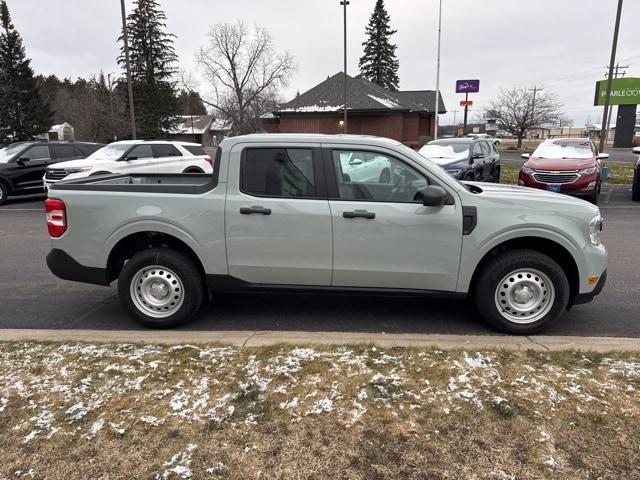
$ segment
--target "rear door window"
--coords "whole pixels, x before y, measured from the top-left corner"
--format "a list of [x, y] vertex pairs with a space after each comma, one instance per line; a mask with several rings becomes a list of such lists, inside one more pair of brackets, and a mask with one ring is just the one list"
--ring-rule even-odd
[[183, 145], [182, 147], [186, 149], [188, 151], [193, 155], [197, 156], [206, 155], [206, 153], [203, 147], [199, 146]]
[[153, 155], [155, 158], [166, 157], [170, 157], [183, 156], [180, 152], [174, 145], [168, 144], [156, 144], [152, 145]]
[[57, 161], [63, 161], [73, 159], [77, 157], [76, 151], [73, 145], [50, 145], [51, 154], [51, 158]]
[[312, 150], [303, 148], [253, 148], [244, 150], [241, 162], [241, 191], [256, 196], [270, 196], [311, 198], [316, 196], [316, 191], [313, 156]]

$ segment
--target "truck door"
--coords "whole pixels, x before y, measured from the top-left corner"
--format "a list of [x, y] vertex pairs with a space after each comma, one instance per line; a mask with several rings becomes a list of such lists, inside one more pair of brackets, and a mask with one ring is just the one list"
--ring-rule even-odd
[[[425, 207], [415, 194], [430, 184], [431, 180], [400, 158], [381, 152], [375, 154], [380, 171], [370, 176], [379, 180], [371, 182], [349, 180], [343, 175], [344, 161], [353, 151], [337, 146], [326, 150], [325, 163], [327, 171], [327, 183], [333, 226], [334, 261], [332, 286], [349, 287], [369, 287], [455, 291], [459, 268], [463, 222], [460, 201], [439, 207]], [[390, 177], [384, 173], [384, 169], [390, 169]]]
[[302, 144], [280, 147], [272, 143], [261, 145], [235, 145], [230, 154], [226, 207], [225, 212], [227, 257], [230, 275], [250, 283], [267, 284], [329, 286], [331, 282], [332, 266], [332, 228], [322, 166], [320, 144]]

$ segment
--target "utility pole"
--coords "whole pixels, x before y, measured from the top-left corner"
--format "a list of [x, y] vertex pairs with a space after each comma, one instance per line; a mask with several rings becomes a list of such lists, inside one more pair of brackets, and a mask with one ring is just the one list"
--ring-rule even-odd
[[607, 135], [607, 127], [608, 110], [610, 103], [610, 99], [616, 53], [617, 48], [617, 44], [623, 0], [618, 0], [613, 39], [609, 67], [607, 82], [603, 117], [601, 127], [601, 134], [600, 138], [599, 151], [603, 151]]
[[442, 5], [442, 0], [439, 0], [438, 32], [437, 51], [437, 58], [436, 81], [435, 103], [434, 128], [434, 140], [438, 138], [439, 110], [439, 91], [440, 69], [441, 36]]
[[349, 5], [349, 0], [341, 0], [340, 5], [343, 5], [344, 35], [344, 102], [343, 125], [343, 133], [347, 133], [347, 105], [348, 101], [347, 78], [347, 5]]
[[[619, 77], [619, 76], [623, 77], [627, 74], [625, 70], [629, 68], [629, 66], [621, 66], [617, 62], [614, 68], [614, 79]], [[606, 126], [607, 136], [610, 129], [610, 126], [612, 114], [612, 110], [613, 106], [609, 105], [607, 117], [607, 124]], [[608, 72], [605, 72], [605, 78], [609, 77], [608, 76]], [[624, 70], [621, 72], [619, 71]], [[606, 143], [606, 136], [605, 141]]]
[[132, 139], [136, 140], [136, 130], [134, 106], [132, 85], [130, 63], [129, 57], [128, 38], [124, 0], [121, 0], [121, 10], [123, 30], [123, 37], [125, 53], [125, 60], [128, 90], [130, 117]]
[[453, 109], [454, 119], [453, 117], [453, 122], [454, 126], [458, 125], [456, 123], [456, 116], [459, 110], [460, 109], [455, 109], [454, 111]]
[[113, 137], [113, 141], [117, 141], [117, 136], [115, 135], [114, 122], [114, 116], [113, 105], [112, 92], [111, 73], [107, 73], [108, 85], [108, 89], [110, 109], [110, 122], [111, 132]]
[[536, 127], [535, 120], [535, 109], [536, 95], [538, 91], [540, 91], [544, 90], [544, 88], [540, 88], [534, 85], [533, 89], [529, 89], [529, 91], [533, 91], [532, 103], [531, 112], [532, 124], [535, 128]]

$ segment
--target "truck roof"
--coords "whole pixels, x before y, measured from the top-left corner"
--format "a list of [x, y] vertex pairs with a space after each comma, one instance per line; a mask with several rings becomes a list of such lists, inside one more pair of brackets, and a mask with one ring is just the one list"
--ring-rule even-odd
[[344, 134], [327, 134], [277, 133], [266, 133], [262, 134], [251, 134], [225, 138], [221, 143], [228, 147], [240, 143], [259, 143], [272, 142], [276, 143], [280, 142], [299, 143], [326, 143], [357, 144], [365, 142], [369, 145], [384, 146], [394, 146], [401, 145], [401, 142], [389, 138], [366, 135]]
[[124, 140], [112, 142], [111, 144], [121, 144], [125, 145], [142, 144], [148, 143], [161, 144], [173, 144], [191, 146], [202, 146], [198, 143], [172, 140], [161, 139], [156, 140]]

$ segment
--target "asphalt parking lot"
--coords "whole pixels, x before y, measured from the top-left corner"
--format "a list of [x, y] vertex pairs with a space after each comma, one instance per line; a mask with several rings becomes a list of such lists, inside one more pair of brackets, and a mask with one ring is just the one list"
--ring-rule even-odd
[[[405, 333], [481, 334], [491, 333], [468, 303], [458, 301], [389, 297], [364, 297], [337, 295], [254, 294], [250, 295], [221, 295], [205, 306], [195, 320], [183, 328], [191, 330], [288, 330]], [[46, 268], [45, 257], [50, 248], [44, 220], [42, 196], [25, 200], [13, 200], [0, 209], [0, 328], [57, 329], [100, 329], [129, 330], [142, 329], [120, 308], [115, 288], [100, 287], [59, 280]], [[640, 337], [640, 204], [631, 202], [629, 187], [604, 187], [600, 205], [606, 220], [603, 238], [610, 254], [608, 282], [602, 294], [591, 304], [576, 306], [545, 333], [549, 335], [607, 336]]]

